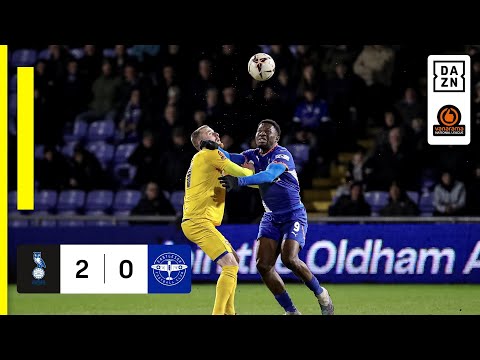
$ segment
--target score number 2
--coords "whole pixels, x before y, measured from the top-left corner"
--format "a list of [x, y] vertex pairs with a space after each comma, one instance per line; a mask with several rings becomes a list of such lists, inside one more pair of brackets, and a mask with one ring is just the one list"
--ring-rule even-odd
[[[120, 276], [125, 279], [126, 279], [130, 278], [133, 274], [133, 265], [131, 261], [129, 260], [122, 260], [120, 263]], [[88, 262], [85, 260], [80, 260], [75, 264], [78, 266], [83, 266], [77, 271], [76, 276], [76, 278], [88, 278], [88, 274], [82, 274], [88, 267]], [[125, 265], [129, 265], [127, 267], [127, 272], [125, 272]]]

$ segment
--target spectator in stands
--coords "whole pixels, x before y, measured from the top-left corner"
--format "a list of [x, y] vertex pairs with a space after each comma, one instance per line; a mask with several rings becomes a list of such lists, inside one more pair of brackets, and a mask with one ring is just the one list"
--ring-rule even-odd
[[317, 92], [312, 89], [308, 88], [304, 92], [304, 100], [297, 107], [293, 119], [295, 130], [302, 129], [306, 131], [311, 142], [312, 146], [316, 148], [316, 155], [320, 169], [319, 176], [328, 176], [330, 165], [337, 153], [338, 145], [336, 138], [336, 130], [335, 125], [331, 119], [328, 103], [323, 99], [319, 98]]
[[389, 195], [388, 204], [379, 211], [380, 216], [416, 216], [420, 214], [419, 208], [409, 197], [404, 189], [402, 189], [394, 182], [390, 187], [389, 191]]
[[74, 153], [71, 162], [69, 181], [70, 188], [88, 191], [99, 189], [106, 189], [112, 186], [111, 182], [107, 181], [107, 177], [99, 161], [96, 156], [84, 148], [82, 144], [77, 144], [74, 149]]
[[205, 111], [198, 109], [194, 111], [193, 116], [194, 125], [193, 123], [193, 129], [197, 129], [197, 128], [207, 124], [207, 116]]
[[434, 215], [437, 216], [459, 216], [463, 214], [466, 206], [466, 191], [464, 183], [455, 179], [454, 175], [448, 170], [442, 172], [441, 176], [440, 183], [435, 186], [433, 195]]
[[124, 69], [127, 64], [131, 64], [136, 65], [136, 59], [129, 55], [128, 56], [127, 50], [125, 45], [115, 45], [114, 50], [115, 50], [115, 54], [113, 58], [112, 59], [113, 72], [120, 76], [124, 73]]
[[365, 95], [366, 110], [368, 115], [373, 121], [374, 124], [379, 125], [381, 122], [382, 116], [386, 108], [391, 101], [391, 89], [395, 60], [395, 53], [392, 48], [381, 45], [365, 45], [353, 64], [353, 71], [364, 80], [367, 87]]
[[229, 134], [225, 134], [221, 136], [221, 141], [223, 144], [223, 149], [228, 152], [231, 153], [241, 153], [242, 151], [241, 147], [236, 143], [234, 138]]
[[138, 141], [138, 131], [139, 127], [142, 123], [145, 115], [141, 101], [141, 97], [140, 90], [136, 89], [131, 92], [130, 99], [126, 105], [122, 115], [118, 124], [119, 136], [120, 142], [134, 142]]
[[337, 63], [335, 67], [335, 73], [331, 78], [327, 80], [327, 90], [326, 99], [329, 105], [331, 116], [337, 125], [340, 138], [339, 141], [342, 151], [351, 151], [356, 142], [357, 138], [365, 135], [366, 123], [362, 111], [362, 102], [360, 101], [364, 82], [353, 73], [348, 71], [347, 65], [343, 63]]
[[142, 138], [142, 141], [136, 148], [129, 158], [127, 162], [136, 167], [136, 173], [133, 182], [134, 186], [140, 187], [151, 181], [158, 182], [163, 171], [159, 165], [159, 159], [160, 153], [158, 150], [153, 134], [149, 131], [145, 131]]
[[389, 140], [389, 136], [390, 130], [397, 127], [401, 127], [401, 121], [397, 112], [395, 109], [389, 109], [384, 112], [383, 117], [383, 123], [380, 131], [377, 136], [375, 140], [375, 146], [383, 146], [388, 144]]
[[222, 91], [222, 101], [220, 104], [220, 119], [219, 123], [213, 123], [214, 128], [219, 129], [223, 133], [230, 133], [238, 140], [239, 140], [248, 135], [250, 127], [244, 125], [244, 108], [237, 91], [233, 86], [227, 86]]
[[193, 104], [196, 108], [202, 106], [204, 102], [207, 89], [214, 87], [217, 87], [217, 82], [214, 76], [213, 71], [213, 67], [212, 62], [208, 59], [203, 59], [199, 61], [198, 68], [198, 73], [194, 77], [192, 83], [192, 96]]
[[221, 117], [221, 107], [219, 101], [219, 93], [217, 88], [213, 87], [206, 90], [205, 103], [205, 107], [202, 103], [202, 108], [204, 108], [206, 114], [208, 124], [214, 124], [219, 122]]
[[417, 93], [415, 89], [411, 87], [406, 87], [403, 98], [399, 100], [395, 103], [395, 107], [400, 115], [402, 121], [405, 125], [410, 126], [413, 119], [417, 117], [426, 118], [426, 104], [422, 104], [418, 101], [417, 97]]
[[153, 131], [154, 129], [155, 134], [158, 139], [159, 149], [164, 150], [172, 147], [172, 141], [171, 143], [173, 129], [176, 127], [182, 126], [182, 121], [180, 118], [177, 107], [174, 105], [166, 105], [163, 113], [161, 119], [154, 119], [159, 122], [151, 127]]
[[65, 69], [69, 54], [67, 50], [64, 46], [58, 45], [49, 45], [48, 48], [47, 70], [48, 78], [55, 83], [60, 82], [63, 78], [65, 74]]
[[286, 68], [290, 74], [293, 72], [293, 67], [295, 62], [295, 58], [287, 45], [271, 45], [269, 53], [274, 60], [276, 65], [280, 68]]
[[[279, 98], [285, 109], [286, 116], [293, 113], [296, 105], [297, 99], [296, 90], [297, 92], [296, 85], [292, 80], [292, 79], [289, 75], [287, 70], [283, 68], [277, 69], [278, 75], [271, 79], [274, 85], [274, 90]], [[288, 121], [286, 125], [291, 121]], [[282, 125], [282, 129], [285, 127]]]
[[293, 121], [298, 124], [300, 128], [304, 129], [309, 132], [314, 133], [320, 128], [322, 123], [326, 123], [330, 121], [330, 116], [328, 103], [325, 100], [318, 97], [318, 93], [312, 88], [306, 88], [303, 93], [303, 100], [298, 105], [295, 110]]
[[237, 46], [229, 44], [231, 45], [222, 45], [219, 53], [215, 60], [215, 67], [218, 74], [221, 74], [218, 85], [222, 88], [230, 85], [236, 82], [236, 79], [241, 72], [244, 68], [244, 62], [238, 49]]
[[89, 107], [89, 111], [80, 114], [76, 119], [90, 122], [99, 120], [114, 119], [116, 114], [115, 110], [119, 104], [118, 100], [119, 91], [121, 84], [121, 78], [112, 73], [112, 66], [109, 60], [104, 60], [102, 66], [102, 74], [94, 82], [92, 86], [93, 98]]
[[290, 48], [294, 50], [294, 54], [295, 60], [293, 66], [293, 71], [292, 76], [297, 79], [300, 77], [302, 69], [308, 64], [312, 64], [316, 68], [318, 68], [320, 64], [320, 59], [321, 55], [319, 53], [317, 46], [309, 45], [297, 45]]
[[102, 61], [103, 57], [101, 53], [96, 45], [84, 45], [84, 55], [79, 60], [79, 70], [81, 74], [85, 77], [90, 88], [96, 78], [97, 79], [99, 75], [100, 77], [102, 66]]
[[364, 197], [363, 190], [363, 184], [358, 182], [352, 182], [350, 189], [350, 195], [343, 195], [333, 204], [329, 208], [328, 212], [330, 216], [371, 216], [371, 207], [366, 201]]
[[[130, 215], [161, 216], [175, 216], [176, 214], [174, 209], [169, 200], [167, 199], [162, 191], [160, 191], [158, 184], [154, 182], [148, 182], [145, 186], [144, 192], [142, 197], [137, 205], [131, 210]], [[138, 222], [136, 221], [131, 224], [150, 224], [154, 225], [160, 222]]]
[[355, 152], [351, 160], [348, 165], [346, 175], [347, 179], [352, 181], [364, 183], [367, 177], [368, 173], [365, 164], [366, 160], [364, 151], [360, 150]]
[[117, 100], [117, 104], [114, 105], [121, 108], [129, 101], [130, 97], [132, 91], [138, 89], [143, 97], [143, 98], [148, 99], [151, 97], [152, 93], [150, 83], [147, 77], [142, 77], [138, 72], [137, 68], [132, 64], [126, 64], [124, 68], [122, 79], [118, 91]]
[[168, 174], [168, 176], [162, 176], [159, 183], [162, 189], [172, 192], [184, 190], [185, 184], [184, 180], [192, 159], [195, 153], [193, 148], [186, 137], [183, 128], [177, 127], [172, 130], [171, 141], [173, 146], [161, 154], [159, 168], [163, 174]]
[[372, 156], [367, 161], [366, 167], [370, 173], [367, 182], [367, 191], [375, 190], [384, 191], [388, 191], [391, 183], [395, 181], [402, 187], [408, 190], [417, 190], [419, 186], [419, 178], [420, 178], [417, 160], [404, 140], [404, 135], [402, 129], [395, 127], [390, 130], [389, 134], [388, 143], [377, 147]]
[[303, 69], [301, 79], [300, 77], [299, 83], [297, 89], [297, 98], [301, 98], [305, 96], [305, 92], [307, 89], [312, 91], [318, 94], [320, 90], [320, 79], [318, 75], [316, 70], [312, 64], [307, 64]]
[[53, 190], [60, 191], [66, 189], [68, 185], [68, 181], [69, 167], [67, 159], [65, 159], [63, 155], [56, 150], [54, 146], [45, 146], [44, 151], [43, 158], [37, 162], [35, 169], [36, 175], [35, 177], [38, 182], [39, 189], [44, 190]]
[[261, 102], [261, 106], [265, 108], [263, 111], [264, 115], [259, 116], [262, 118], [266, 118], [279, 119], [280, 123], [286, 123], [289, 119], [284, 117], [286, 116], [284, 107], [279, 96], [275, 92], [271, 86], [265, 86], [264, 91], [263, 97], [263, 101]]
[[79, 72], [78, 65], [78, 61], [73, 58], [68, 61], [65, 76], [62, 80], [61, 84], [61, 92], [62, 100], [59, 104], [63, 110], [64, 123], [73, 122], [77, 114], [87, 111], [88, 103], [90, 99], [90, 89], [87, 81], [84, 76]]
[[321, 68], [323, 73], [326, 73], [327, 79], [332, 77], [335, 73], [335, 69], [338, 63], [346, 64], [348, 68], [352, 68], [354, 62], [358, 54], [358, 50], [349, 45], [329, 45], [326, 51], [323, 59]]

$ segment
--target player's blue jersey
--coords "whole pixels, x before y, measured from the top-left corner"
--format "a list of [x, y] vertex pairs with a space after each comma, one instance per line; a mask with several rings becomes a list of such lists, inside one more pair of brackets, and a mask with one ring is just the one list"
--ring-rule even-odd
[[300, 197], [300, 190], [298, 178], [296, 173], [294, 160], [290, 152], [284, 147], [278, 145], [267, 153], [262, 155], [259, 148], [246, 150], [242, 153], [245, 157], [247, 162], [253, 163], [255, 168], [255, 173], [266, 170], [267, 166], [271, 163], [279, 163], [286, 166], [286, 170], [272, 183], [264, 183], [259, 185], [259, 188], [264, 208], [266, 212], [271, 212], [274, 214], [280, 214], [287, 213], [300, 208], [304, 206]]

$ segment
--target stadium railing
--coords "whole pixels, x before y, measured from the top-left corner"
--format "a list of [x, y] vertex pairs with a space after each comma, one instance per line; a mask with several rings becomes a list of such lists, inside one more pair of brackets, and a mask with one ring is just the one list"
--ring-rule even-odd
[[[431, 217], [406, 216], [392, 217], [370, 217], [348, 216], [339, 216], [331, 217], [310, 215], [309, 213], [308, 218], [309, 223], [354, 223], [358, 224], [367, 223], [480, 223], [480, 217], [476, 216], [467, 216], [449, 217], [445, 216]], [[29, 215], [13, 214], [9, 214], [8, 220], [39, 221], [61, 221], [65, 220], [78, 221], [95, 221], [110, 222], [113, 226], [123, 222], [127, 222], [131, 224], [136, 222], [149, 223], [156, 223], [175, 222], [179, 218], [175, 216], [155, 216], [133, 215], [74, 215], [70, 214], [56, 215], [34, 214]]]

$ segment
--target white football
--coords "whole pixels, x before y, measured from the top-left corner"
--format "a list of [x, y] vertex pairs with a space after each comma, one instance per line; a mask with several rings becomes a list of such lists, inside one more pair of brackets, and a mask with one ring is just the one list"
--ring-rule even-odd
[[275, 63], [272, 57], [265, 53], [257, 53], [251, 57], [248, 63], [248, 72], [255, 80], [260, 81], [265, 81], [269, 79], [274, 75], [275, 69]]

